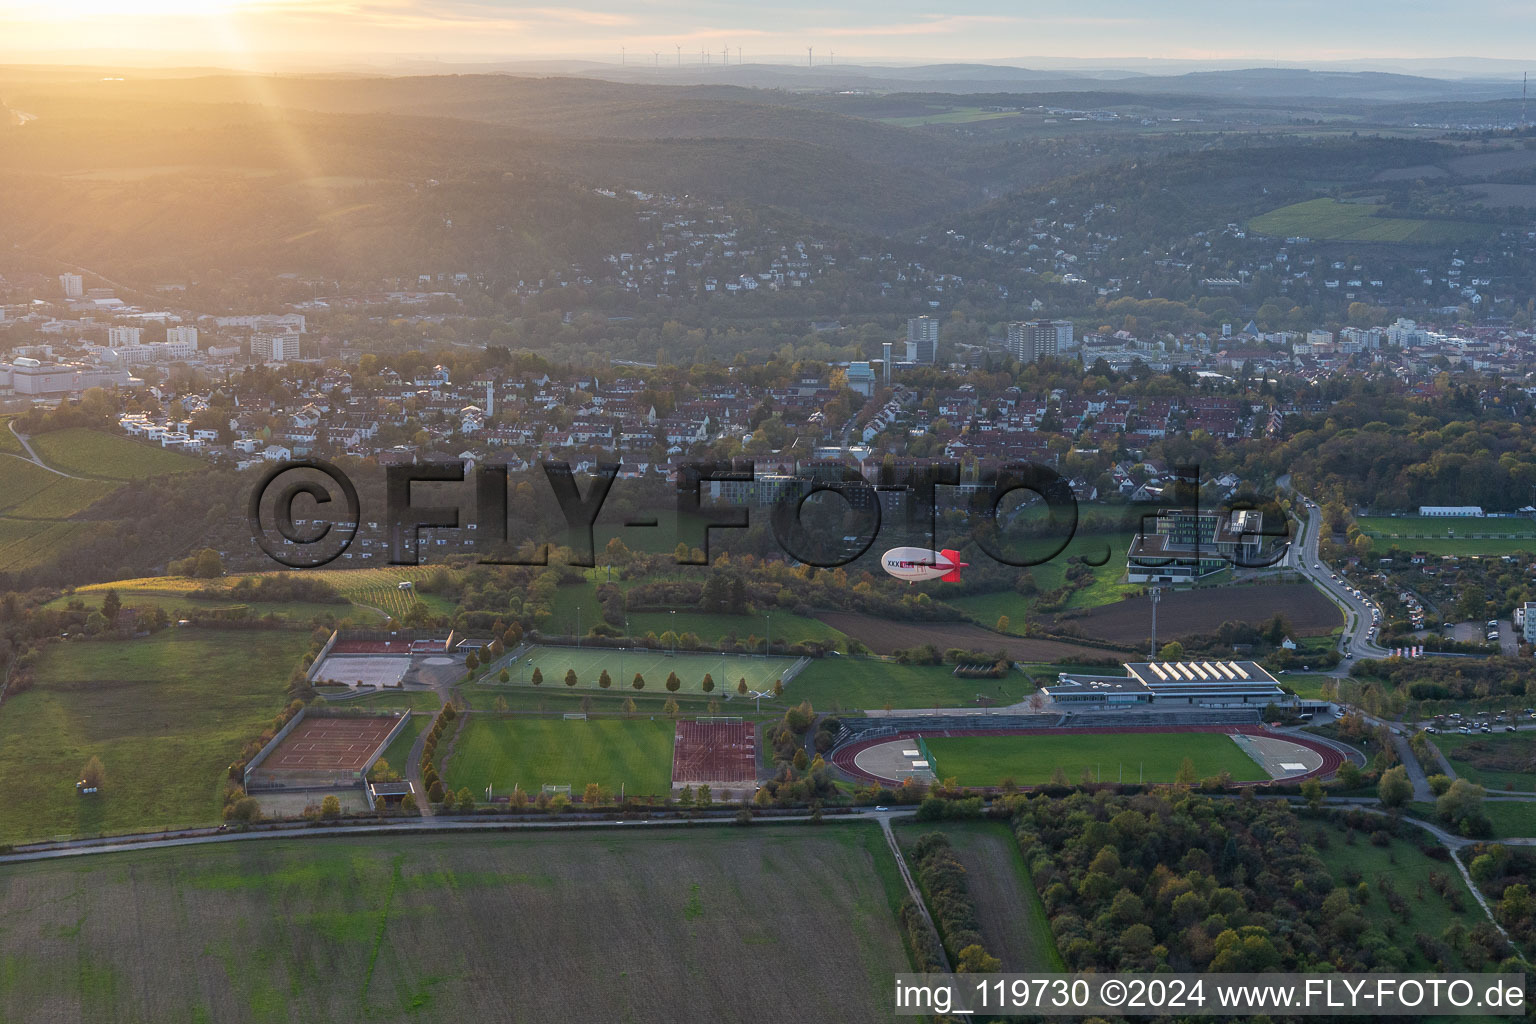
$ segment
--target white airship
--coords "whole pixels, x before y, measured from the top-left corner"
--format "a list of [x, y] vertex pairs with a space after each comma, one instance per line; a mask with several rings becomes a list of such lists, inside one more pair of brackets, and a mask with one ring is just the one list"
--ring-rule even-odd
[[886, 551], [882, 556], [883, 569], [890, 575], [898, 579], [913, 583], [936, 579], [946, 582], [959, 582], [960, 570], [969, 564], [960, 561], [960, 553], [952, 548], [937, 552], [932, 550], [914, 547], [898, 547]]

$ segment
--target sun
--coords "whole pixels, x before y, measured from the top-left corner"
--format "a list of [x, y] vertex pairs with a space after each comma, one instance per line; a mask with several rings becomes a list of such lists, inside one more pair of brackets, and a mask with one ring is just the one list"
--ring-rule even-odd
[[54, 21], [73, 21], [105, 19], [180, 17], [218, 17], [243, 9], [262, 5], [262, 0], [49, 0], [45, 3], [38, 0], [0, 0], [0, 12], [12, 11]]

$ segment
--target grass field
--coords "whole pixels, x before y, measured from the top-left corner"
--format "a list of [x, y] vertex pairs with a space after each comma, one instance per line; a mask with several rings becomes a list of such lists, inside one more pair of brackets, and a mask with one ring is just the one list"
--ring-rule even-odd
[[915, 708], [973, 706], [979, 693], [999, 704], [1017, 703], [1034, 690], [1031, 680], [1021, 673], [1011, 673], [1000, 679], [966, 679], [954, 677], [952, 666], [915, 666], [862, 658], [834, 657], [814, 660], [786, 685], [785, 698], [795, 702], [808, 699], [818, 711], [883, 709], [887, 704], [894, 708]]
[[386, 748], [381, 757], [388, 762], [391, 768], [405, 776], [409, 767], [409, 753], [417, 737], [431, 725], [434, 716], [422, 714], [411, 716], [399, 733]]
[[[171, 630], [143, 640], [57, 643], [46, 646], [36, 668], [33, 689], [7, 697], [0, 707], [0, 779], [7, 780], [8, 798], [0, 803], [0, 843], [217, 822], [224, 769], [284, 706], [286, 677], [309, 643], [306, 633], [282, 631], [232, 631]], [[100, 757], [107, 771], [106, 791], [96, 799], [81, 799], [73, 788], [81, 768], [92, 754]]]
[[[1536, 838], [1536, 802], [1509, 800], [1485, 800], [1481, 806], [1492, 826], [1492, 838], [1498, 839], [1521, 838]], [[1437, 817], [1434, 803], [1413, 803], [1408, 806], [1412, 814], [1426, 821], [1446, 827]]]
[[[1371, 899], [1356, 909], [1369, 924], [1381, 929], [1409, 958], [1409, 970], [1423, 970], [1430, 966], [1410, 936], [1420, 932], [1437, 937], [1454, 921], [1469, 929], [1487, 920], [1453, 864], [1434, 860], [1407, 841], [1393, 837], [1387, 846], [1378, 847], [1359, 834], [1352, 845], [1345, 844], [1346, 829], [1335, 823], [1324, 826], [1329, 840], [1327, 848], [1318, 851], [1338, 887], [1345, 887], [1352, 870], [1371, 888]], [[1406, 921], [1394, 914], [1378, 891], [1378, 880], [1388, 878], [1409, 907]], [[1433, 871], [1448, 876], [1452, 892], [1460, 893], [1463, 909], [1459, 914], [1430, 886], [1429, 877]]]
[[0, 511], [8, 517], [44, 519], [61, 519], [77, 514], [113, 490], [115, 485], [104, 481], [75, 479], [50, 472], [30, 462], [15, 458], [0, 458]]
[[1502, 555], [1536, 551], [1536, 521], [1520, 517], [1500, 518], [1454, 518], [1401, 516], [1397, 517], [1361, 517], [1357, 521], [1362, 531], [1372, 538], [1374, 552], [1384, 555], [1394, 546], [1409, 552], [1422, 552], [1433, 555]]
[[1062, 554], [1049, 562], [1028, 569], [1038, 589], [1038, 594], [1026, 597], [1009, 590], [947, 599], [947, 603], [961, 610], [981, 625], [992, 628], [1001, 614], [1009, 617], [1011, 631], [1017, 632], [1034, 616], [1042, 595], [1058, 589], [1066, 583], [1067, 558], [1074, 555], [1102, 558], [1106, 544], [1111, 555], [1104, 565], [1094, 568], [1092, 582], [1073, 592], [1061, 611], [1091, 608], [1113, 603], [1142, 589], [1142, 585], [1122, 582], [1125, 571], [1125, 557], [1135, 532], [1119, 532], [1103, 534], [1085, 534], [1077, 536]]
[[537, 795], [543, 785], [571, 785], [576, 796], [593, 781], [616, 794], [623, 788], [630, 795], [664, 795], [670, 791], [672, 749], [675, 726], [670, 718], [603, 719], [581, 720], [509, 718], [478, 713], [469, 715], [459, 733], [447, 763], [444, 782], [455, 790], [466, 786], [483, 801], [488, 783], [497, 795], [510, 793], [515, 786]]
[[0, 518], [0, 567], [7, 571], [17, 571], [45, 563], [62, 553], [86, 542], [112, 527], [107, 523]]
[[[642, 650], [620, 650], [592, 647], [562, 647], [533, 645], [510, 667], [510, 685], [530, 685], [534, 669], [540, 670], [543, 687], [565, 690], [565, 672], [575, 670], [578, 680], [574, 689], [603, 691], [600, 686], [601, 672], [608, 671], [612, 682], [609, 695], [633, 695], [632, 681], [637, 672], [644, 677], [646, 694], [667, 694], [665, 685], [668, 675], [675, 672], [680, 680], [679, 693], [703, 695], [702, 682], [707, 673], [714, 678], [713, 696], [736, 698], [738, 681], [744, 677], [750, 690], [767, 690], [795, 664], [794, 658], [715, 654]], [[479, 677], [481, 685], [497, 686], [497, 672], [504, 662], [499, 662]]]
[[1167, 783], [1175, 781], [1182, 759], [1191, 758], [1198, 778], [1214, 777], [1227, 770], [1235, 781], [1264, 781], [1270, 777], [1228, 735], [1209, 733], [1086, 733], [1079, 735], [944, 737], [926, 737], [935, 772], [941, 779], [956, 778], [961, 786], [994, 786], [1009, 777], [1022, 786], [1048, 783], [1056, 767], [1061, 767], [1069, 782], [1076, 784], [1087, 770], [1097, 781]]
[[[635, 611], [628, 614], [630, 636], [643, 637], [650, 631], [658, 636], [669, 630], [696, 633], [706, 644], [714, 644], [727, 635], [746, 640], [749, 636], [761, 638], [770, 633], [774, 643], [795, 643], [810, 640], [836, 643], [843, 639], [843, 634], [821, 621], [775, 609], [768, 618], [758, 614], [740, 615], [707, 613], [691, 609], [679, 609], [675, 614], [667, 611]], [[573, 636], [579, 622], [583, 635], [601, 620], [595, 584], [559, 586], [553, 599], [550, 619], [543, 628], [549, 632]], [[588, 574], [596, 580], [603, 579], [602, 570], [594, 569]], [[614, 581], [627, 589], [634, 581]]]
[[1016, 118], [1020, 115], [1014, 111], [988, 111], [978, 107], [959, 107], [917, 115], [880, 118], [876, 119], [881, 123], [905, 127], [916, 127], [931, 124], [963, 124], [995, 119]]
[[82, 586], [49, 602], [46, 607], [63, 608], [72, 600], [82, 601], [89, 607], [99, 606], [108, 590], [116, 590], [125, 608], [160, 608], [174, 616], [193, 611], [224, 610], [243, 606], [249, 608], [254, 617], [263, 617], [273, 614], [293, 622], [310, 622], [317, 619], [332, 619], [360, 626], [377, 626], [383, 621], [375, 611], [345, 603], [287, 602], [243, 602], [232, 598], [227, 600], [196, 598], [192, 596], [196, 591], [227, 589], [241, 577], [234, 576], [211, 580], [167, 576], [149, 577]]
[[790, 999], [812, 1020], [889, 1021], [891, 974], [911, 970], [893, 911], [902, 891], [894, 860], [874, 824], [847, 824], [814, 829], [787, 827], [660, 829], [242, 842], [0, 867], [0, 1020], [91, 1020], [220, 1022], [321, 1021], [779, 1021]]
[[894, 826], [905, 850], [924, 834], [936, 830], [946, 833], [966, 872], [966, 885], [976, 904], [978, 929], [988, 952], [1002, 960], [1002, 971], [1012, 973], [1061, 971], [1065, 968], [1040, 899], [1010, 827], [1002, 822], [972, 822], [920, 823], [902, 823]]
[[1528, 733], [1501, 733], [1469, 735], [1446, 733], [1433, 736], [1433, 742], [1451, 763], [1458, 775], [1483, 786], [1492, 792], [1509, 788], [1523, 792], [1536, 791], [1536, 740]]
[[1373, 216], [1382, 206], [1365, 203], [1341, 203], [1331, 199], [1321, 198], [1294, 204], [1274, 210], [1251, 220], [1249, 226], [1254, 232], [1277, 237], [1306, 237], [1319, 240], [1428, 244], [1440, 244], [1464, 242], [1488, 237], [1495, 230], [1492, 226], [1468, 222], [1429, 220]]
[[118, 481], [134, 480], [166, 474], [193, 471], [206, 465], [198, 459], [152, 445], [80, 427], [34, 435], [29, 440], [39, 457], [49, 465], [75, 475]]

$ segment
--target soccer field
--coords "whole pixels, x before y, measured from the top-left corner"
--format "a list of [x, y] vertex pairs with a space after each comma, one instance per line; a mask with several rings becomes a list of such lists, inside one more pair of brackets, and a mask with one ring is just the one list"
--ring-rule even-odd
[[1191, 758], [1199, 780], [1228, 772], [1235, 781], [1258, 781], [1270, 778], [1228, 735], [1212, 733], [1085, 733], [1079, 734], [1019, 735], [924, 738], [939, 779], [955, 778], [961, 786], [993, 786], [1010, 777], [1019, 785], [1048, 784], [1056, 768], [1061, 767], [1069, 783], [1078, 783], [1086, 769], [1099, 782], [1174, 783], [1183, 758]]
[[544, 785], [571, 785], [573, 796], [579, 796], [587, 784], [594, 782], [614, 793], [649, 795], [665, 795], [670, 789], [674, 721], [669, 718], [582, 720], [506, 718], [484, 714], [469, 714], [448, 761], [444, 784], [455, 790], [467, 787], [482, 801], [488, 783], [497, 795], [509, 794], [515, 786], [536, 796]]
[[[680, 682], [678, 693], [700, 695], [705, 674], [712, 675], [714, 696], [735, 696], [740, 679], [745, 679], [749, 690], [771, 690], [776, 680], [786, 675], [797, 661], [792, 658], [678, 652], [674, 655], [664, 651], [532, 646], [508, 668], [512, 684], [529, 684], [536, 667], [541, 672], [542, 686], [561, 691], [568, 689], [564, 681], [567, 670], [574, 670], [578, 679], [574, 689], [600, 690], [600, 676], [606, 669], [612, 682], [606, 693], [634, 695], [633, 680], [638, 672], [645, 682], [641, 692], [650, 695], [667, 694], [666, 679], [675, 672]], [[496, 686], [498, 668], [479, 677], [480, 684]]]

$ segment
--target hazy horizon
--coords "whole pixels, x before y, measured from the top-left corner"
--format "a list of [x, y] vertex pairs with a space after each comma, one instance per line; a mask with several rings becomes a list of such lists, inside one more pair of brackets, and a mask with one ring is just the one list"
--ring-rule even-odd
[[895, 65], [962, 62], [1064, 70], [1181, 70], [1274, 66], [1367, 69], [1373, 64], [1421, 65], [1438, 74], [1517, 73], [1536, 34], [1536, 8], [1500, 0], [1473, 0], [1449, 9], [1391, 6], [1377, 0], [1341, 5], [1308, 0], [1281, 6], [1252, 4], [1238, 10], [1206, 0], [1179, 0], [1152, 14], [1126, 0], [1104, 0], [1087, 13], [978, 0], [945, 11], [912, 2], [874, 3], [862, 0], [829, 10], [802, 1], [766, 10], [714, 3], [656, 4], [643, 9], [602, 0], [571, 8], [485, 0], [155, 0], [125, 3], [108, 0], [0, 0], [0, 22], [7, 28], [0, 63], [175, 65], [273, 69], [388, 68], [417, 63], [575, 61], [650, 66], [720, 64], [725, 49], [731, 63], [806, 65], [808, 47], [818, 67], [832, 62]]

